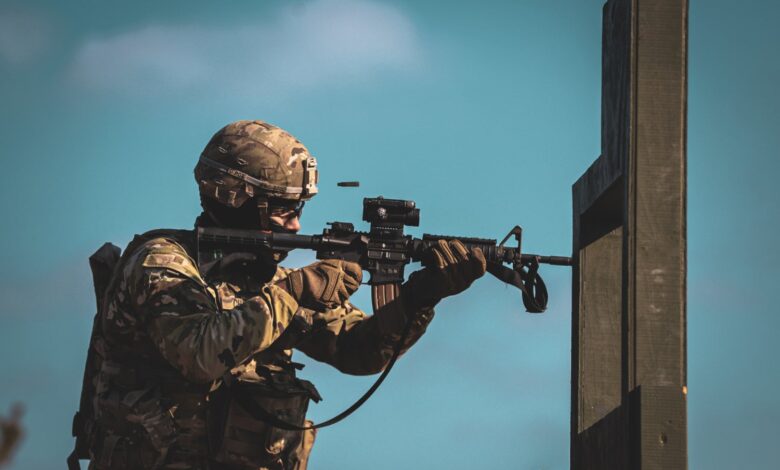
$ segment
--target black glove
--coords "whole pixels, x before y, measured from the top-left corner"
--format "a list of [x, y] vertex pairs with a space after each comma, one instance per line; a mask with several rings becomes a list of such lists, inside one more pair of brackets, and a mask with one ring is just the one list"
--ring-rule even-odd
[[298, 303], [302, 307], [320, 311], [337, 307], [343, 304], [358, 288], [362, 280], [362, 270], [357, 263], [340, 260], [324, 260], [312, 264], [303, 268], [290, 272], [287, 278], [277, 282], [278, 286], [286, 290]]
[[473, 282], [484, 274], [486, 270], [486, 260], [480, 248], [473, 248], [469, 251], [459, 240], [438, 240], [436, 245], [430, 248], [429, 261], [424, 269], [411, 274], [409, 279], [402, 287], [403, 294], [406, 304], [412, 308], [433, 307], [443, 298], [457, 294], [468, 288]]

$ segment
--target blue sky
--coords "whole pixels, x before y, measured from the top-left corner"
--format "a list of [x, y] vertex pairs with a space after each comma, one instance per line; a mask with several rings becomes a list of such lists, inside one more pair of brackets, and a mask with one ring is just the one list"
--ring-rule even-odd
[[[94, 307], [86, 257], [105, 240], [124, 245], [133, 235], [155, 227], [190, 227], [199, 207], [191, 170], [202, 147], [220, 126], [237, 119], [264, 119], [291, 130], [320, 159], [322, 193], [305, 209], [304, 232], [317, 232], [331, 219], [359, 222], [361, 197], [380, 195], [416, 200], [423, 213], [418, 235], [426, 232], [500, 238], [515, 224], [523, 225], [527, 250], [563, 255], [571, 251], [571, 185], [599, 154], [601, 1], [426, 2], [349, 0], [198, 2], [3, 1], [0, 5], [0, 143], [0, 208], [7, 219], [0, 240], [0, 365], [5, 384], [0, 391], [0, 415], [15, 401], [25, 402], [27, 435], [14, 469], [59, 469], [71, 446], [70, 419], [77, 404], [85, 348]], [[750, 8], [721, 0], [692, 0], [690, 9], [689, 156], [689, 431], [691, 468], [774, 468], [780, 401], [774, 391], [780, 384], [774, 342], [780, 323], [772, 304], [780, 259], [774, 246], [780, 209], [776, 180], [780, 99], [775, 90], [780, 74], [777, 2], [752, 2]], [[570, 321], [570, 273], [561, 267], [544, 271], [552, 296], [548, 313], [537, 317], [523, 313], [518, 293], [487, 277], [463, 295], [443, 302], [427, 335], [400, 363], [374, 398], [345, 423], [321, 431], [312, 458], [312, 468], [504, 468], [563, 469], [568, 467]], [[317, 383], [326, 400], [309, 412], [315, 420], [330, 417], [360, 395], [373, 379], [346, 376], [309, 360], [303, 375]], [[360, 189], [336, 188], [340, 180], [361, 180]], [[292, 263], [306, 264], [309, 254], [295, 254]], [[356, 303], [370, 306], [366, 288]]]

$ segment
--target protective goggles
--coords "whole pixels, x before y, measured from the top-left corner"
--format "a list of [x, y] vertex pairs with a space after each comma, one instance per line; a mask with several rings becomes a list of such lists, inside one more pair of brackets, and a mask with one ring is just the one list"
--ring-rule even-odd
[[268, 212], [270, 216], [291, 217], [300, 217], [306, 202], [301, 200], [297, 201], [271, 200], [268, 203]]

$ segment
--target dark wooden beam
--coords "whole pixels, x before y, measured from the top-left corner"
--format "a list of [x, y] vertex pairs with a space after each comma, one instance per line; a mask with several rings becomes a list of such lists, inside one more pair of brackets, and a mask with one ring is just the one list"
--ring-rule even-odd
[[603, 14], [602, 154], [573, 187], [573, 255], [576, 262], [573, 281], [571, 467], [575, 469], [627, 468], [644, 469], [687, 469], [686, 374], [686, 183], [687, 0], [610, 0], [605, 4]]

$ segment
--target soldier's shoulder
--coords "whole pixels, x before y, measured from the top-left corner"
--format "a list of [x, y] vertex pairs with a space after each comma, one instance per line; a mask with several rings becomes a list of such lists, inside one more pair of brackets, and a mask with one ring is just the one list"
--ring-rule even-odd
[[271, 279], [270, 283], [275, 283], [288, 277], [290, 272], [294, 271], [294, 269], [285, 267], [280, 265], [278, 265], [275, 273], [272, 279]]
[[137, 236], [127, 247], [127, 256], [124, 268], [126, 278], [134, 278], [150, 270], [158, 270], [162, 269], [172, 271], [194, 280], [200, 283], [204, 283], [197, 266], [192, 239], [192, 232], [177, 230], [154, 230]]

